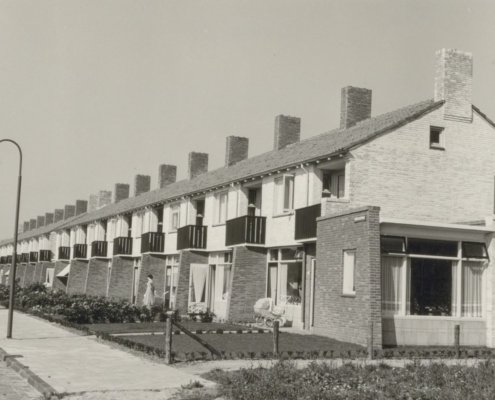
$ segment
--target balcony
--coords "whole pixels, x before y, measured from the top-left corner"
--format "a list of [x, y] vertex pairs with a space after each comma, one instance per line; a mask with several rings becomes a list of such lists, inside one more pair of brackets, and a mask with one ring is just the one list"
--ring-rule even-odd
[[29, 253], [21, 253], [20, 255], [20, 259], [18, 261], [21, 263], [28, 263], [29, 261]]
[[38, 252], [30, 252], [29, 255], [29, 262], [34, 263], [38, 262]]
[[11, 254], [10, 256], [6, 256], [6, 263], [8, 264], [12, 264], [13, 258], [13, 257]]
[[244, 244], [265, 245], [266, 217], [254, 216], [248, 216], [246, 215], [226, 221], [226, 246], [231, 246], [240, 244]]
[[86, 259], [87, 257], [87, 245], [85, 244], [75, 244], [73, 247], [73, 258], [76, 259]]
[[153, 232], [149, 232], [142, 235], [141, 242], [141, 253], [164, 253], [164, 245], [165, 237], [164, 233]]
[[132, 238], [128, 237], [118, 237], [114, 239], [113, 254], [114, 255], [132, 255]]
[[58, 260], [69, 260], [70, 258], [70, 247], [68, 246], [60, 246], [58, 250]]
[[42, 262], [50, 262], [52, 257], [51, 256], [51, 251], [49, 250], [40, 250], [39, 255], [39, 261]]
[[177, 230], [177, 250], [188, 249], [205, 249], [207, 241], [207, 226], [197, 225], [188, 225], [183, 227], [182, 227]]
[[0, 259], [0, 264], [7, 264], [7, 256], [1, 256]]
[[317, 234], [317, 224], [316, 219], [321, 216], [321, 203], [295, 210], [295, 240], [304, 240], [309, 239], [316, 238]]
[[108, 255], [108, 245], [107, 241], [93, 241], [91, 245], [91, 257], [97, 257], [106, 258]]

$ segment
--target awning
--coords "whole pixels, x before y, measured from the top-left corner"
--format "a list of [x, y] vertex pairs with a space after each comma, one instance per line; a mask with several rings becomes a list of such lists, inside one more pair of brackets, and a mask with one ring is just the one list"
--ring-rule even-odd
[[60, 272], [57, 275], [58, 278], [64, 278], [68, 276], [70, 272], [70, 264], [69, 264]]

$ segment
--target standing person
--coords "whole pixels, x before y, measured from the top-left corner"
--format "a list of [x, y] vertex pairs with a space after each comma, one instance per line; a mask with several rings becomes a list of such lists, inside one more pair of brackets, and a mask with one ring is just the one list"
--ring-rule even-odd
[[154, 305], [155, 299], [155, 288], [153, 282], [153, 276], [154, 275], [150, 274], [147, 277], [147, 285], [143, 301], [144, 306], [148, 308], [149, 310]]

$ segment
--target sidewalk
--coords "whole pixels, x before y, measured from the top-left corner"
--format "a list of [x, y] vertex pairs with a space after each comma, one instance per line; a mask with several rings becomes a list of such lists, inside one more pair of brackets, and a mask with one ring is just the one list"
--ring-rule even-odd
[[[0, 308], [0, 348], [11, 355], [19, 355], [18, 360], [59, 393], [67, 394], [100, 393], [97, 397], [87, 396], [83, 398], [154, 399], [166, 399], [180, 387], [193, 381], [199, 381], [206, 387], [212, 387], [213, 383], [181, 370], [113, 348], [108, 345], [98, 342], [94, 336], [80, 336], [56, 325], [28, 315], [16, 312], [14, 316], [13, 339], [5, 339], [8, 311]], [[116, 397], [111, 397], [110, 393], [115, 393]], [[104, 396], [102, 392], [108, 392]]]

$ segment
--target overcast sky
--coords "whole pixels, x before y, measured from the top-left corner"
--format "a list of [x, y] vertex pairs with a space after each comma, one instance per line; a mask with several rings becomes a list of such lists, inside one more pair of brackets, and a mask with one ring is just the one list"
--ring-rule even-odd
[[[495, 119], [495, 23], [495, 1], [322, 1], [258, 0], [239, 1], [53, 0], [0, 0], [0, 138], [13, 138], [21, 144], [25, 156], [20, 222], [82, 199], [101, 189], [113, 190], [115, 182], [132, 183], [135, 173], [152, 175], [152, 189], [157, 188], [157, 170], [160, 163], [177, 164], [179, 179], [186, 177], [188, 151], [202, 151], [210, 154], [210, 169], [224, 165], [225, 136], [238, 135], [250, 138], [250, 156], [271, 150], [275, 115], [280, 113], [302, 117], [302, 139], [337, 127], [339, 123], [340, 89], [348, 84], [373, 89], [373, 115], [433, 97], [434, 51], [447, 46], [474, 53], [474, 104]], [[12, 237], [14, 217], [17, 155], [9, 145], [0, 146], [0, 238]]]

